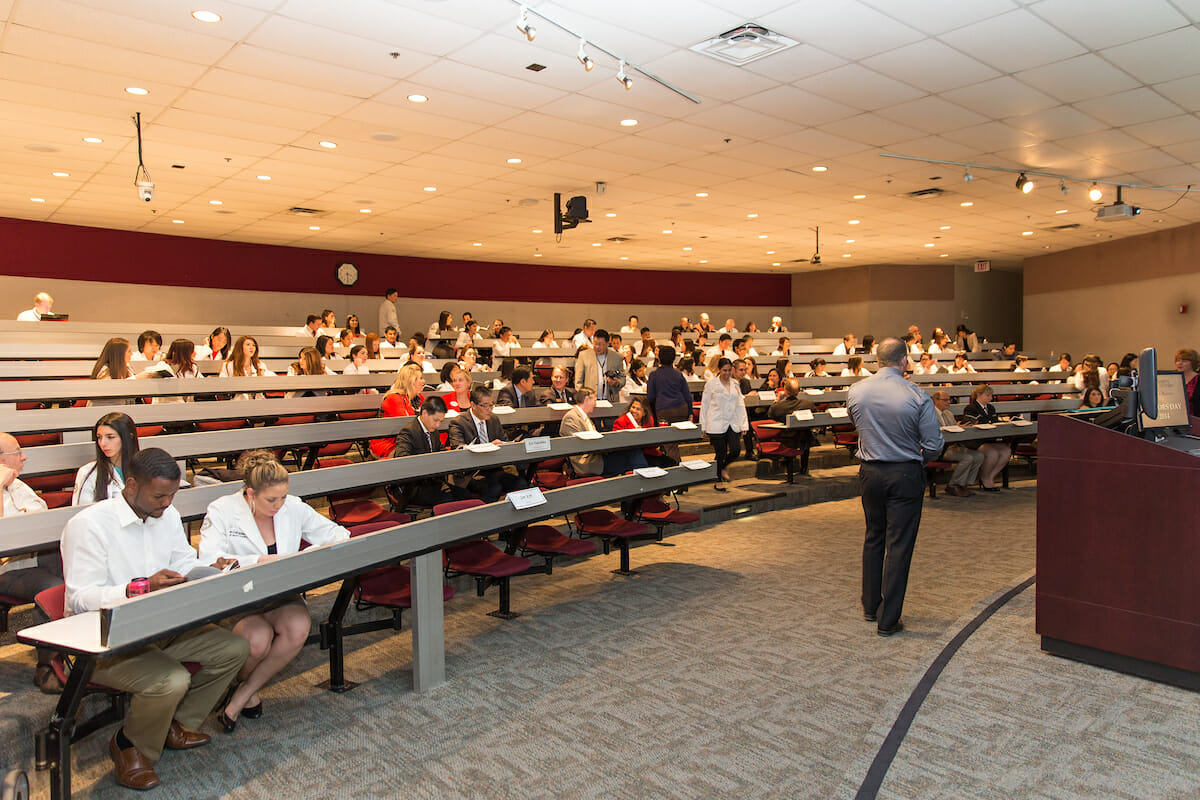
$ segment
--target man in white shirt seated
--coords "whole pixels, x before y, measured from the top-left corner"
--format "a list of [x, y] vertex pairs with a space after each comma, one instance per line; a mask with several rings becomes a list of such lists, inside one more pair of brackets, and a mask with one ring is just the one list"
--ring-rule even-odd
[[379, 345], [381, 349], [398, 349], [404, 347], [398, 340], [398, 331], [396, 327], [390, 325], [385, 329], [384, 336]]
[[296, 335], [309, 337], [314, 339], [321, 334], [321, 317], [315, 314], [309, 314], [306, 319], [306, 325], [296, 330]]
[[766, 332], [769, 333], [784, 333], [788, 332], [788, 328], [782, 324], [782, 320], [780, 316], [773, 316], [769, 327]]
[[505, 358], [509, 357], [511, 349], [519, 346], [519, 342], [513, 336], [510, 326], [502, 326], [499, 331], [499, 336], [493, 343], [492, 348], [493, 360]]
[[1050, 367], [1048, 371], [1053, 372], [1065, 372], [1069, 374], [1072, 372], [1072, 356], [1068, 353], [1065, 352], [1060, 354], [1058, 363]]
[[47, 315], [52, 313], [53, 299], [48, 293], [41, 292], [35, 295], [33, 307], [30, 309], [22, 312], [18, 315], [17, 320], [27, 322], [31, 321], [36, 322], [41, 320], [42, 316]]
[[729, 317], [718, 331], [725, 333], [733, 334], [738, 332], [738, 330], [735, 326], [735, 320]]
[[918, 365], [912, 369], [913, 374], [925, 375], [936, 374], [942, 371], [938, 365], [935, 356], [929, 353], [925, 353], [920, 356], [920, 361]]
[[924, 349], [916, 338], [911, 332], [904, 335], [903, 340], [910, 355], [918, 355], [924, 352]]
[[842, 343], [834, 348], [833, 355], [850, 355], [854, 353], [855, 349], [856, 338], [853, 333], [844, 334]]
[[591, 346], [594, 335], [597, 329], [597, 322], [593, 319], [589, 318], [584, 321], [580, 332], [575, 335], [572, 340], [572, 344], [577, 350], [581, 347], [587, 346]]
[[162, 342], [161, 334], [153, 330], [145, 330], [139, 336], [137, 342], [138, 353], [142, 360], [149, 362], [156, 362], [159, 358]]
[[759, 355], [753, 345], [753, 336], [746, 334], [739, 341], [745, 345], [744, 351], [738, 351], [736, 343], [735, 344], [735, 352], [737, 352], [739, 357], [745, 358], [747, 357], [757, 359]]
[[[0, 594], [26, 602], [32, 602], [38, 593], [62, 584], [62, 563], [58, 553], [50, 552], [0, 558]], [[27, 459], [16, 439], [7, 433], [0, 433], [0, 491], [2, 495], [0, 506], [0, 518], [11, 518], [22, 514], [37, 513], [47, 510], [47, 505], [33, 490], [18, 478]], [[54, 651], [38, 648], [34, 682], [44, 693], [56, 693], [62, 691], [62, 685], [50, 665]], [[49, 621], [40, 610], [35, 610], [35, 617], [39, 623]]]
[[731, 360], [735, 357], [731, 335], [727, 333], [722, 333], [719, 338], [717, 344], [706, 351], [705, 356], [706, 362], [711, 360], [715, 354], [723, 358], [730, 358]]
[[620, 329], [620, 333], [639, 333], [640, 327], [639, 318], [635, 315], [631, 315], [628, 319], [628, 323]]
[[[180, 483], [181, 471], [171, 456], [160, 448], [146, 448], [132, 457], [122, 494], [83, 509], [66, 524], [61, 543], [66, 583], [66, 613], [80, 614], [123, 603], [128, 598], [173, 586], [188, 580], [187, 574], [203, 566], [185, 534], [179, 513], [171, 505]], [[131, 653], [98, 661], [92, 681], [133, 695], [123, 725], [108, 744], [118, 784], [143, 791], [160, 784], [153, 766], [164, 749], [189, 749], [208, 744], [210, 737], [197, 731], [243, 665], [249, 653], [248, 640], [210, 623], [161, 639]], [[219, 557], [212, 567], [220, 569], [236, 561]], [[201, 665], [194, 676], [182, 665], [186, 661]], [[179, 608], [180, 616], [186, 621], [187, 609]]]

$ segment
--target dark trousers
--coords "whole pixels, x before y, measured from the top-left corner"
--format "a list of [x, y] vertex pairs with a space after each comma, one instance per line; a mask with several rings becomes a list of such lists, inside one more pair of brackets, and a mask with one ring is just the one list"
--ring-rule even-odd
[[521, 476], [503, 469], [480, 470], [471, 480], [467, 488], [480, 495], [484, 502], [489, 503], [495, 502], [503, 495], [509, 492], [529, 488], [529, 483]]
[[708, 434], [715, 453], [719, 481], [724, 480], [721, 476], [729, 463], [737, 458], [740, 452], [740, 433], [728, 427], [724, 432], [717, 434]]
[[866, 613], [877, 613], [879, 628], [891, 628], [900, 620], [907, 586], [910, 564], [921, 517], [925, 479], [923, 466], [918, 462], [863, 462], [860, 468], [859, 477], [866, 527], [863, 555], [862, 605]]
[[[40, 553], [37, 558], [37, 566], [0, 573], [0, 593], [26, 601], [31, 603], [39, 592], [63, 584], [63, 570], [61, 557], [58, 551]], [[37, 648], [37, 664], [49, 664], [54, 653], [53, 649]], [[48, 622], [49, 618], [36, 605], [33, 614], [36, 624]]]

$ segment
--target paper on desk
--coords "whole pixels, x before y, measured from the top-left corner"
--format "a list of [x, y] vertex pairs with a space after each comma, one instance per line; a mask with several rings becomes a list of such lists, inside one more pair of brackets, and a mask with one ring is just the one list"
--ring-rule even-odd
[[766, 401], [775, 401], [776, 395], [774, 391], [770, 390], [760, 390], [758, 394], [759, 399]]
[[832, 418], [845, 418], [849, 417], [848, 409], [844, 407], [835, 407], [829, 409], [828, 412]]
[[941, 430], [948, 432], [956, 433], [965, 431], [963, 427], [958, 425], [952, 425], [948, 426], [942, 426]]
[[460, 415], [460, 412], [456, 411], [452, 409], [448, 409], [445, 415], [445, 419], [452, 419]]
[[1011, 420], [1011, 424], [1015, 426], [1023, 427], [1027, 426], [1031, 426], [1035, 423], [1029, 420], [1019, 419]]
[[510, 414], [515, 413], [515, 409], [510, 406], [501, 405], [497, 405], [493, 407], [493, 413], [498, 414]]
[[812, 388], [805, 389], [805, 393], [809, 395], [821, 395], [825, 392], [822, 389]]
[[680, 465], [690, 470], [701, 470], [708, 467], [710, 463], [703, 460], [696, 459], [692, 460], [682, 461]]
[[551, 409], [556, 410], [564, 411], [568, 410], [572, 407], [570, 403], [562, 402], [549, 403], [547, 407]]
[[659, 467], [648, 467], [644, 468], [637, 468], [633, 470], [635, 474], [645, 478], [655, 478], [662, 477], [668, 474], [667, 471]]
[[805, 409], [794, 411], [792, 416], [799, 421], [805, 421], [814, 419], [814, 416], [811, 410]]
[[681, 421], [672, 423], [671, 427], [683, 430], [693, 430], [697, 428], [697, 425], [693, 422], [689, 420]]
[[519, 510], [525, 509], [544, 504], [547, 502], [541, 491], [536, 487], [507, 493], [507, 499], [513, 507]]
[[607, 400], [598, 400], [594, 403], [596, 408], [612, 408], [613, 404]]
[[992, 430], [998, 427], [994, 424], [982, 423], [984, 424], [976, 424], [974, 427], [981, 430]]
[[586, 440], [594, 440], [603, 438], [603, 436], [600, 432], [592, 430], [583, 430], [572, 433], [574, 437]]
[[466, 445], [464, 448], [474, 453], [480, 454], [494, 452], [500, 449], [498, 445], [488, 442], [483, 442]]

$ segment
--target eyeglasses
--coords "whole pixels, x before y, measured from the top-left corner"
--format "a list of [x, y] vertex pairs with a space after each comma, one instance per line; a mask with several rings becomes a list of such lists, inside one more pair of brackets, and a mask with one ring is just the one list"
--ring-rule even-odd
[[9, 451], [5, 452], [0, 450], [0, 456], [21, 456], [23, 452], [22, 448], [15, 451]]
[[483, 408], [494, 408], [494, 402], [487, 402], [485, 403], [477, 403], [478, 407]]

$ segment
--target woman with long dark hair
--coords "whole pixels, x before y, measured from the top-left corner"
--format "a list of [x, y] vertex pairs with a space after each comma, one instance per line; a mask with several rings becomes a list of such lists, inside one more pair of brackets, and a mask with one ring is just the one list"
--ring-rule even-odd
[[346, 319], [346, 327], [353, 335], [356, 338], [360, 337], [364, 335], [358, 318], [356, 314], [349, 314]]
[[225, 361], [229, 359], [233, 339], [228, 329], [222, 326], [217, 326], [206, 339], [204, 343], [196, 348], [196, 359], [201, 360], [218, 360]]
[[718, 491], [727, 491], [722, 483], [731, 481], [726, 466], [739, 455], [741, 434], [749, 429], [749, 423], [739, 383], [731, 380], [732, 363], [728, 358], [720, 357], [716, 365], [716, 374], [706, 383], [702, 397], [700, 417], [702, 431], [707, 434], [715, 452], [718, 475], [714, 488]]
[[[153, 376], [161, 378], [202, 378], [198, 365], [194, 361], [195, 344], [190, 340], [181, 338], [173, 341], [168, 349], [166, 357], [155, 363], [152, 369]], [[187, 402], [193, 399], [189, 396], [157, 396], [152, 399], [152, 403], [159, 404]]]
[[131, 459], [140, 449], [136, 426], [128, 415], [118, 412], [112, 412], [101, 417], [93, 427], [93, 440], [95, 444], [95, 460], [77, 470], [72, 498], [72, 505], [82, 505], [110, 498], [121, 492], [124, 487], [124, 477]]

